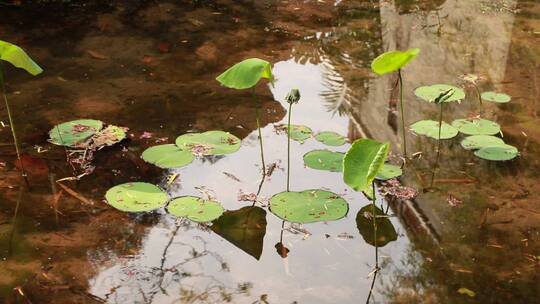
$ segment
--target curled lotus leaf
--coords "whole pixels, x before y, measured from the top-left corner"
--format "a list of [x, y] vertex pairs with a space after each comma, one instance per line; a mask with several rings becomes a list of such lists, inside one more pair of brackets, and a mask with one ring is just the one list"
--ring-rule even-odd
[[474, 152], [474, 155], [478, 157], [486, 160], [495, 161], [505, 161], [513, 159], [519, 155], [519, 152], [517, 148], [510, 145], [505, 144], [501, 145], [491, 146], [484, 147]]
[[254, 86], [263, 78], [267, 79], [272, 83], [274, 79], [270, 62], [257, 58], [249, 58], [234, 65], [217, 77], [216, 80], [226, 87], [236, 89], [246, 89]]
[[[415, 134], [422, 135], [435, 139], [439, 139], [439, 122], [431, 120], [422, 120], [415, 123], [410, 126], [411, 129]], [[458, 135], [458, 130], [449, 124], [443, 121], [441, 129], [440, 139], [450, 139]]]
[[473, 120], [465, 119], [457, 119], [452, 122], [452, 126], [457, 129], [462, 133], [468, 135], [494, 135], [500, 132], [500, 126], [495, 122], [489, 120], [483, 119], [471, 119]]
[[320, 142], [326, 145], [331, 146], [341, 146], [345, 144], [347, 139], [343, 136], [335, 132], [329, 131], [324, 131], [315, 135], [315, 139]]
[[9, 62], [16, 67], [20, 68], [25, 70], [32, 75], [35, 76], [43, 72], [42, 68], [30, 58], [24, 50], [18, 46], [4, 41], [0, 40], [0, 60]]
[[140, 182], [131, 182], [129, 183], [121, 184], [111, 188], [107, 191], [105, 196], [108, 204], [117, 209], [126, 212], [146, 212], [161, 208], [166, 204], [168, 197], [166, 193], [158, 187], [152, 184]]
[[180, 149], [192, 152], [197, 155], [220, 155], [233, 153], [239, 150], [241, 145], [241, 140], [237, 137], [227, 132], [221, 131], [209, 131], [202, 133], [190, 133], [179, 136], [176, 140], [176, 144]]
[[354, 142], [346, 154], [343, 162], [344, 170], [343, 178], [345, 183], [356, 191], [362, 191], [368, 196], [372, 196], [372, 183], [385, 163], [390, 147], [388, 143], [382, 143], [369, 139], [359, 139]]
[[381, 75], [397, 71], [405, 66], [420, 53], [420, 49], [416, 48], [412, 48], [405, 51], [392, 51], [386, 52], [380, 55], [373, 60], [371, 64], [372, 71], [379, 75]]
[[49, 131], [49, 141], [54, 144], [71, 147], [77, 147], [84, 144], [85, 141], [103, 129], [103, 122], [91, 119], [80, 119], [58, 124]]
[[464, 149], [469, 150], [473, 150], [480, 149], [484, 147], [503, 145], [505, 144], [503, 140], [503, 139], [500, 138], [495, 136], [487, 135], [472, 135], [474, 136], [469, 136], [464, 139], [461, 143], [461, 145]]
[[313, 189], [300, 192], [282, 192], [275, 195], [270, 199], [270, 211], [283, 220], [295, 223], [310, 223], [324, 221], [334, 221], [342, 218], [348, 213], [348, 205], [346, 201], [335, 193], [319, 189]]
[[511, 97], [508, 95], [503, 93], [491, 92], [485, 92], [481, 94], [481, 98], [486, 101], [497, 103], [507, 103], [511, 101]]
[[453, 94], [445, 98], [443, 102], [453, 102], [463, 100], [465, 97], [465, 93], [463, 89], [451, 85], [443, 84], [435, 84], [433, 85], [423, 86], [419, 87], [414, 90], [414, 94], [418, 97], [425, 101], [429, 102], [433, 102], [444, 93], [450, 91], [448, 90], [453, 90]]
[[376, 179], [379, 180], [383, 181], [401, 176], [403, 173], [402, 169], [398, 166], [389, 164], [384, 164], [378, 172]]
[[194, 156], [190, 150], [184, 150], [180, 149], [177, 145], [173, 144], [165, 144], [151, 147], [145, 150], [142, 154], [142, 159], [149, 163], [153, 164], [161, 168], [167, 169], [174, 168], [179, 168], [185, 166], [189, 164], [194, 160]]
[[334, 172], [343, 172], [343, 163], [344, 153], [336, 152], [325, 150], [314, 150], [307, 153], [303, 156], [304, 162], [306, 166], [313, 169]]
[[185, 217], [196, 222], [207, 222], [212, 221], [220, 217], [224, 213], [224, 209], [219, 202], [209, 200], [205, 200], [201, 198], [192, 196], [182, 196], [174, 199], [170, 201], [167, 207], [167, 211], [171, 214], [178, 217]]

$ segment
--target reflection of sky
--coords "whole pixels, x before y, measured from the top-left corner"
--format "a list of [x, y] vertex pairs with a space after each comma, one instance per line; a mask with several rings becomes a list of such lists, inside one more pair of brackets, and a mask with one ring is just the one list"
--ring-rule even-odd
[[[261, 294], [268, 294], [270, 303], [287, 303], [297, 300], [301, 303], [357, 303], [358, 299], [365, 298], [369, 289], [370, 279], [366, 277], [372, 270], [374, 255], [373, 247], [365, 243], [357, 231], [355, 219], [358, 210], [368, 203], [362, 195], [349, 190], [342, 180], [340, 174], [304, 168], [302, 155], [311, 150], [327, 148], [331, 150], [346, 151], [349, 145], [338, 147], [327, 147], [310, 138], [305, 144], [291, 143], [291, 190], [325, 188], [344, 196], [350, 205], [349, 215], [341, 221], [304, 225], [313, 235], [304, 240], [302, 235], [284, 234], [284, 243], [291, 251], [288, 258], [284, 260], [278, 255], [274, 246], [279, 240], [281, 221], [271, 213], [267, 213], [267, 226], [262, 256], [258, 261], [216, 234], [195, 229], [178, 232], [177, 241], [199, 244], [193, 237], [200, 236], [208, 242], [208, 250], [219, 254], [229, 266], [231, 272], [222, 272], [212, 259], [204, 258], [197, 271], [212, 275], [232, 288], [239, 282], [251, 282], [255, 284], [249, 304]], [[235, 210], [247, 204], [237, 201], [238, 191], [256, 192], [259, 179], [259, 147], [256, 138], [256, 130], [245, 139], [239, 152], [226, 156], [213, 164], [199, 160], [187, 167], [179, 170], [181, 187], [172, 191], [171, 196], [200, 195], [195, 187], [203, 186], [214, 191], [218, 201], [222, 202], [226, 209]], [[326, 110], [319, 94], [323, 89], [321, 67], [313, 64], [300, 65], [290, 60], [276, 63], [274, 72], [278, 80], [272, 91], [276, 100], [282, 101], [289, 90], [294, 87], [300, 90], [302, 97], [299, 104], [293, 106], [293, 124], [306, 124], [315, 131], [331, 130], [346, 135], [349, 120], [344, 117], [334, 116]], [[144, 267], [159, 266], [163, 249], [169, 240], [170, 231], [163, 227], [155, 227], [147, 234], [141, 254], [132, 260], [121, 258], [111, 267], [105, 267], [91, 282], [93, 292], [102, 296], [112, 287], [129, 278], [122, 270], [121, 263], [132, 270]], [[261, 195], [267, 198], [274, 194], [285, 190], [286, 176], [286, 135], [275, 135], [273, 125], [268, 125], [263, 130], [266, 163], [280, 162], [280, 166], [264, 184]], [[405, 237], [401, 238], [381, 249], [381, 256], [388, 256], [392, 259], [399, 260], [399, 253], [404, 251], [408, 243]], [[173, 263], [186, 255], [187, 247], [172, 243], [166, 264]], [[168, 291], [171, 297], [161, 296], [155, 298], [169, 301], [175, 299], [180, 286], [173, 284]], [[143, 290], [148, 290], [152, 283], [140, 279], [132, 282], [141, 285]], [[352, 235], [354, 239], [343, 239], [336, 237], [343, 232]], [[129, 300], [130, 290], [121, 288], [116, 292], [123, 293]], [[196, 277], [197, 286], [204, 285], [207, 279]], [[223, 172], [234, 174], [241, 182], [229, 178]], [[398, 233], [404, 233], [403, 229], [394, 221]], [[164, 216], [163, 224], [170, 221], [169, 216]], [[381, 276], [387, 275], [390, 270], [384, 269]]]

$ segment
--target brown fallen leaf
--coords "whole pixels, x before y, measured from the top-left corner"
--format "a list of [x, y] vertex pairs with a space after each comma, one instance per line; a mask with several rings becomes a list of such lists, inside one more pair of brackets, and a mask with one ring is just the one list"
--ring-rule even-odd
[[96, 51], [91, 50], [87, 50], [87, 52], [91, 58], [95, 59], [104, 60], [109, 58], [103, 54]]

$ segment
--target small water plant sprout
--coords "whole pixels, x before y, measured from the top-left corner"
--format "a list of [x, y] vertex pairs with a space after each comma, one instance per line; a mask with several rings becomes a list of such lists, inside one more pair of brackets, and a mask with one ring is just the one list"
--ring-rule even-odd
[[400, 107], [403, 148], [403, 157], [407, 157], [406, 129], [405, 126], [405, 113], [403, 101], [403, 85], [402, 68], [404, 67], [420, 53], [420, 49], [416, 48], [412, 48], [405, 51], [391, 51], [383, 53], [374, 59], [371, 64], [371, 68], [377, 75], [382, 75], [398, 71], [398, 77], [394, 89], [399, 84], [399, 93]]

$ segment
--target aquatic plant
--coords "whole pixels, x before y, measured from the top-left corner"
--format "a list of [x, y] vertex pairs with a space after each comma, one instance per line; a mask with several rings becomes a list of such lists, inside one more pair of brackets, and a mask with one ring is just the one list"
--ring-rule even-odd
[[403, 102], [403, 81], [401, 69], [404, 67], [420, 53], [420, 49], [416, 48], [413, 48], [406, 51], [392, 51], [386, 52], [380, 55], [372, 61], [371, 66], [372, 69], [376, 74], [381, 75], [398, 71], [398, 78], [395, 87], [399, 84], [400, 98], [401, 124], [402, 129], [403, 151], [403, 156], [407, 158], [407, 150], [404, 107]]
[[264, 60], [256, 58], [251, 58], [242, 61], [234, 65], [218, 76], [216, 80], [226, 87], [239, 90], [251, 88], [253, 98], [256, 104], [256, 121], [258, 132], [258, 136], [260, 147], [260, 151], [263, 174], [264, 177], [266, 174], [266, 167], [264, 157], [264, 152], [262, 134], [260, 124], [260, 105], [255, 96], [255, 87], [262, 78], [268, 79], [273, 84], [274, 78], [272, 72], [272, 68], [270, 63]]
[[313, 169], [334, 172], [342, 172], [343, 168], [343, 159], [345, 154], [340, 152], [335, 152], [327, 150], [313, 150], [306, 153], [303, 157], [304, 162], [306, 166]]
[[131, 182], [114, 186], [107, 191], [105, 197], [109, 205], [119, 210], [126, 212], [146, 212], [158, 209], [164, 206], [168, 199], [167, 194], [160, 188], [152, 184], [140, 182]]
[[184, 196], [172, 199], [168, 204], [166, 208], [169, 214], [179, 217], [185, 217], [196, 222], [210, 222], [220, 217], [225, 210], [220, 203], [212, 200], [206, 200], [198, 197], [190, 196]]
[[462, 133], [468, 135], [494, 135], [500, 133], [501, 129], [498, 123], [485, 119], [477, 118], [472, 119], [457, 119], [452, 122], [452, 126]]
[[511, 97], [505, 93], [501, 93], [489, 91], [490, 92], [483, 92], [481, 95], [481, 99], [491, 102], [498, 103], [507, 103], [511, 101]]
[[300, 93], [298, 89], [293, 89], [286, 95], [285, 100], [289, 105], [288, 117], [287, 132], [288, 139], [287, 144], [287, 182], [286, 187], [287, 191], [289, 191], [290, 185], [290, 151], [291, 129], [291, 124], [292, 108], [293, 104], [295, 104], [299, 102], [300, 98]]
[[8, 116], [11, 131], [14, 142], [17, 158], [21, 167], [21, 174], [27, 185], [29, 185], [26, 172], [21, 159], [21, 154], [15, 127], [5, 87], [5, 80], [4, 69], [1, 61], [5, 61], [10, 63], [16, 67], [23, 69], [32, 75], [35, 76], [43, 72], [42, 68], [30, 58], [24, 50], [16, 45], [0, 40], [0, 84]]
[[329, 131], [323, 131], [315, 135], [315, 139], [320, 142], [326, 145], [331, 146], [341, 146], [345, 144], [347, 139], [343, 136], [335, 132]]
[[175, 144], [166, 144], [162, 145], [153, 146], [147, 149], [142, 153], [141, 158], [147, 162], [155, 165], [159, 167], [164, 169], [177, 168], [185, 166], [191, 163], [195, 158], [193, 154], [190, 150], [184, 150], [180, 148]]

